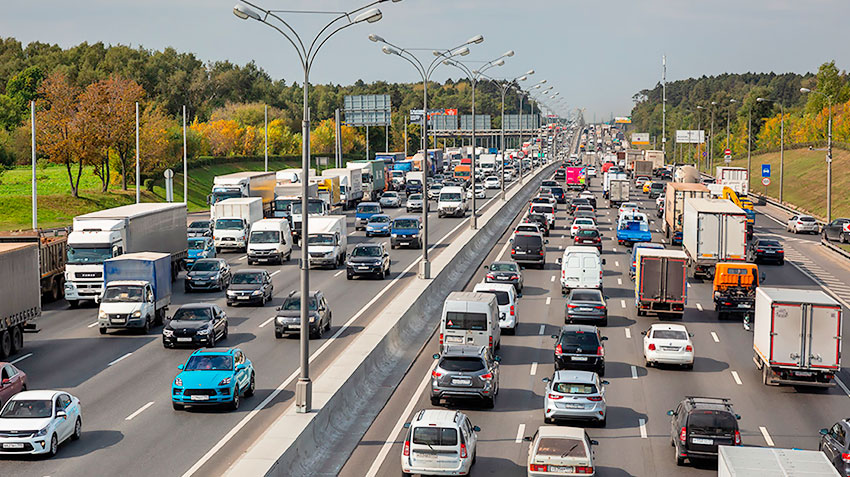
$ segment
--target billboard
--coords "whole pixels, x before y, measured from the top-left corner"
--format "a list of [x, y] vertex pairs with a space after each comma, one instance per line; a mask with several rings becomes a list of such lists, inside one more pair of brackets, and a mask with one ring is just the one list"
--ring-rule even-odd
[[[491, 130], [491, 115], [483, 115], [475, 114], [475, 126], [476, 130]], [[460, 118], [460, 130], [472, 130], [472, 115], [462, 115]]]
[[705, 134], [704, 130], [676, 130], [675, 140], [678, 145], [683, 143], [690, 144], [700, 144], [705, 143]]
[[631, 124], [631, 118], [629, 117], [615, 117], [615, 118], [614, 122], [618, 124]]
[[631, 145], [650, 145], [650, 137], [649, 133], [631, 133]]
[[385, 126], [391, 124], [391, 101], [389, 95], [346, 95], [344, 98], [344, 105], [345, 123], [350, 126]]
[[533, 115], [529, 114], [523, 114], [520, 122], [520, 115], [516, 114], [506, 114], [504, 122], [505, 129], [512, 130], [524, 129], [522, 130], [536, 129], [540, 127], [540, 117], [537, 113]]

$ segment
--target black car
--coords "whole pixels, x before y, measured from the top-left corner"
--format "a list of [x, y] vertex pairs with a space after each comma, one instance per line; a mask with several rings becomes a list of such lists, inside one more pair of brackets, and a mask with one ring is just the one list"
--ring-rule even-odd
[[266, 270], [260, 269], [243, 269], [234, 273], [232, 278], [231, 283], [226, 292], [227, 306], [232, 306], [237, 303], [258, 304], [262, 307], [267, 302], [271, 300], [273, 293], [273, 286], [271, 276]]
[[553, 187], [558, 186], [558, 183], [554, 180], [543, 180], [541, 183], [541, 187]]
[[756, 263], [770, 261], [776, 262], [779, 266], [784, 264], [784, 248], [778, 240], [770, 239], [757, 239], [750, 242], [750, 251], [753, 262]]
[[511, 257], [513, 261], [520, 263], [527, 263], [536, 264], [539, 269], [543, 269], [545, 265], [545, 244], [549, 242], [538, 234], [516, 234], [513, 239], [511, 246]]
[[821, 438], [819, 445], [819, 450], [824, 453], [837, 470], [841, 476], [846, 477], [850, 476], [850, 418], [846, 418], [836, 423], [831, 427], [820, 430]]
[[208, 236], [212, 236], [212, 222], [209, 220], [202, 220], [200, 221], [192, 221], [187, 228], [187, 236], [190, 237]]
[[850, 218], [838, 218], [827, 224], [824, 224], [822, 228], [822, 237], [826, 240], [836, 240], [842, 243], [850, 241]]
[[197, 259], [188, 271], [184, 284], [184, 292], [189, 292], [199, 290], [214, 290], [221, 291], [229, 286], [231, 279], [231, 268], [224, 259], [213, 258]]
[[557, 186], [551, 186], [550, 188], [552, 195], [556, 198], [557, 203], [562, 204], [567, 204], [567, 198], [566, 193], [563, 187]]
[[550, 225], [548, 220], [546, 216], [542, 214], [530, 213], [525, 217], [525, 222], [535, 223], [539, 225], [543, 231], [543, 236], [550, 236]]
[[738, 422], [740, 416], [734, 413], [730, 400], [726, 398], [714, 398], [689, 396], [682, 400], [674, 410], [670, 410], [667, 414], [671, 416], [671, 442], [675, 449], [676, 465], [684, 465], [686, 459], [699, 459], [716, 458], [718, 454], [718, 447], [722, 445], [729, 446], [742, 446]]
[[598, 324], [598, 326], [607, 326], [608, 322], [608, 313], [605, 298], [600, 290], [596, 289], [573, 289], [568, 296], [565, 308], [565, 323], [584, 322], [592, 322]]
[[366, 243], [356, 245], [348, 256], [346, 264], [346, 278], [350, 280], [356, 276], [363, 275], [368, 275], [383, 279], [390, 273], [390, 255], [386, 250], [385, 243]]
[[205, 303], [203, 304], [187, 304], [181, 306], [163, 328], [162, 337], [164, 347], [172, 348], [177, 345], [200, 346], [214, 347], [218, 340], [228, 338], [228, 321], [226, 313], [218, 305]]
[[[299, 334], [301, 330], [300, 323], [301, 293], [293, 290], [287, 297], [282, 305], [278, 307], [275, 319], [275, 337], [279, 339], [288, 334]], [[321, 338], [323, 332], [331, 330], [332, 313], [321, 291], [310, 291], [308, 304], [309, 326], [309, 338]]]
[[570, 215], [574, 213], [577, 207], [581, 205], [594, 207], [593, 205], [588, 199], [584, 198], [573, 198], [570, 203], [569, 211]]
[[602, 342], [608, 338], [603, 337], [595, 325], [585, 325], [569, 324], [562, 327], [559, 335], [551, 335], [556, 340], [554, 352], [555, 370], [568, 369], [594, 371], [600, 376], [604, 376], [605, 370], [604, 348]]
[[554, 178], [556, 180], [565, 181], [566, 179], [566, 170], [564, 169], [558, 169], [555, 171]]
[[485, 283], [501, 283], [512, 284], [520, 296], [523, 289], [523, 277], [520, 265], [514, 262], [508, 261], [497, 261], [484, 268], [488, 270], [485, 279]]

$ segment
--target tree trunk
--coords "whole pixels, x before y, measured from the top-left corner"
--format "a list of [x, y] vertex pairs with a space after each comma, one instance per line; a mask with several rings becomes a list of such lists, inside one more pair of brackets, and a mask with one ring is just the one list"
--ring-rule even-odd
[[78, 168], [77, 172], [76, 183], [74, 187], [74, 191], [75, 197], [79, 197], [79, 184], [83, 168], [83, 162], [81, 159], [78, 163]]
[[104, 177], [102, 192], [107, 192], [109, 184], [110, 179], [109, 158], [109, 150], [110, 149], [106, 148], [103, 161], [104, 161], [103, 165]]
[[75, 198], [79, 197], [77, 189], [76, 189], [73, 177], [70, 158], [66, 157], [64, 162], [65, 162], [67, 173], [68, 173], [72, 196]]

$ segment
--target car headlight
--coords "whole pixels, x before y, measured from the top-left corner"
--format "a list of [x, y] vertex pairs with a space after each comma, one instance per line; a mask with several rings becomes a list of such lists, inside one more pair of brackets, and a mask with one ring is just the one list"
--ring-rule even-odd
[[231, 380], [231, 377], [227, 377], [223, 379], [217, 384], [220, 386], [222, 386], [230, 384]]
[[180, 387], [184, 386], [182, 380], [178, 377], [176, 377], [174, 381], [174, 385]]
[[257, 290], [252, 292], [252, 296], [254, 296], [262, 294], [262, 290]]
[[35, 435], [35, 437], [39, 437], [44, 436], [48, 433], [49, 429], [49, 426], [47, 426], [42, 429], [38, 431]]
[[132, 313], [131, 317], [133, 318], [137, 318], [141, 317], [141, 310], [138, 310], [133, 313]]
[[210, 333], [210, 329], [208, 328], [201, 328], [203, 329], [199, 329], [197, 332], [198, 335], [207, 335]]
[[174, 331], [170, 329], [166, 328], [164, 328], [163, 331], [163, 335], [167, 337], [171, 337], [174, 335]]
[[315, 316], [310, 316], [309, 321], [311, 323], [313, 323], [315, 320]]
[[99, 311], [98, 316], [99, 319], [106, 319], [108, 318], [108, 314], [104, 311]]
[[229, 296], [235, 296], [235, 292], [230, 290], [227, 290], [226, 295]]
[[392, 235], [391, 233], [391, 238], [397, 238], [398, 236], [398, 235], [393, 233]]

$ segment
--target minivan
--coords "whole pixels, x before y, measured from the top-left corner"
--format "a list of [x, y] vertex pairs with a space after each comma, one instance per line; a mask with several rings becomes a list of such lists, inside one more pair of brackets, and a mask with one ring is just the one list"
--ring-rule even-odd
[[479, 427], [472, 425], [468, 417], [461, 411], [436, 409], [424, 409], [417, 412], [409, 423], [404, 424], [406, 430], [401, 457], [402, 475], [422, 474], [433, 475], [468, 475], [476, 457]]
[[259, 262], [276, 262], [280, 264], [290, 260], [292, 252], [292, 238], [288, 219], [262, 219], [255, 223], [250, 232], [247, 250], [247, 261], [249, 265]]
[[499, 314], [496, 296], [488, 293], [462, 292], [451, 292], [444, 302], [440, 327], [440, 351], [446, 345], [458, 344], [480, 346], [487, 346], [491, 351], [500, 347], [500, 339]]
[[545, 265], [545, 245], [549, 241], [544, 239], [542, 235], [532, 233], [524, 232], [514, 235], [511, 245], [511, 257], [513, 261], [520, 263], [525, 263], [536, 264], [539, 269], [543, 269]]
[[422, 226], [419, 217], [413, 216], [404, 216], [393, 219], [390, 227], [391, 245], [392, 249], [402, 246], [421, 249], [423, 245], [423, 241], [421, 236]]
[[506, 334], [515, 334], [518, 318], [519, 309], [517, 302], [518, 298], [515, 286], [508, 283], [491, 283], [483, 282], [475, 285], [473, 291], [477, 293], [488, 293], [493, 294], [496, 298], [499, 311], [499, 326], [503, 329]]
[[565, 296], [568, 290], [578, 288], [594, 288], [602, 290], [603, 286], [602, 282], [603, 272], [602, 266], [606, 262], [601, 257], [599, 250], [595, 247], [579, 246], [570, 246], [565, 248], [563, 255], [558, 261], [561, 266], [561, 275], [560, 280], [562, 292]]
[[441, 218], [445, 216], [462, 217], [466, 215], [467, 209], [466, 194], [462, 187], [443, 187], [440, 192], [438, 202], [438, 217]]

